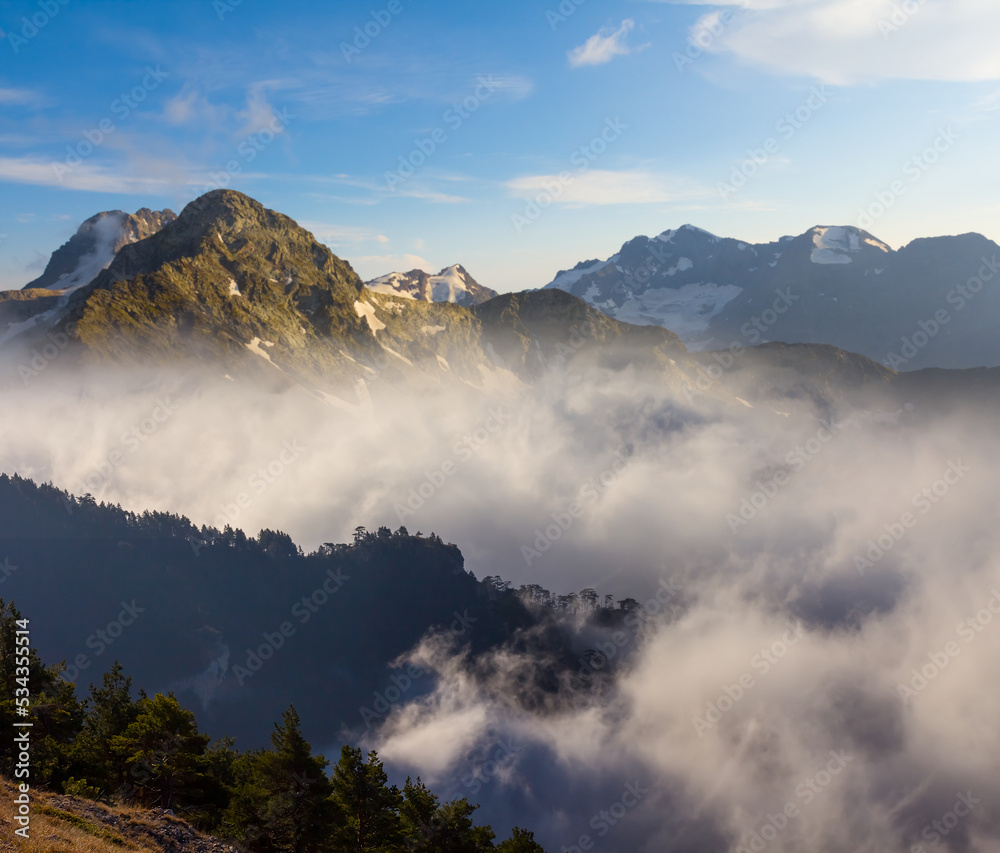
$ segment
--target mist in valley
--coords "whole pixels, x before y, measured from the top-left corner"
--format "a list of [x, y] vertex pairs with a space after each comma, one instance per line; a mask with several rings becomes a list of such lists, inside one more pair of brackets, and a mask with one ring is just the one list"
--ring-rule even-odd
[[[989, 849], [1000, 842], [992, 720], [1000, 697], [987, 674], [1000, 648], [1000, 582], [995, 467], [1000, 442], [989, 418], [972, 412], [927, 413], [918, 405], [885, 412], [785, 399], [730, 403], [678, 392], [634, 369], [574, 371], [572, 363], [551, 368], [530, 388], [499, 369], [478, 388], [460, 382], [414, 392], [373, 379], [335, 408], [298, 386], [269, 390], [211, 373], [49, 371], [9, 385], [0, 415], [0, 469], [131, 509], [184, 513], [200, 526], [281, 529], [308, 552], [325, 542], [347, 542], [358, 525], [435, 533], [461, 547], [469, 571], [567, 594], [589, 587], [637, 607], [619, 631], [585, 627], [583, 612], [563, 617], [578, 623], [580, 673], [553, 696], [533, 696], [532, 674], [548, 667], [527, 636], [475, 660], [456, 636], [431, 634], [403, 660], [435, 673], [432, 689], [404, 690], [384, 724], [360, 733], [398, 776], [418, 772], [443, 795], [468, 796], [494, 824], [528, 823], [553, 850], [842, 850]], [[600, 672], [603, 688], [586, 689]]]

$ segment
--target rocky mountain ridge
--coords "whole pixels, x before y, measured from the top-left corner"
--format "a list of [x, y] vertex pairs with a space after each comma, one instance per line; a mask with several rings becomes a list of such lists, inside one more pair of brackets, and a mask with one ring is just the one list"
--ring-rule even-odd
[[928, 367], [963, 368], [1000, 366], [1000, 342], [993, 319], [1000, 313], [1000, 288], [996, 287], [1000, 246], [978, 234], [917, 239], [897, 251], [863, 229], [850, 226], [817, 226], [800, 235], [760, 245], [716, 236], [687, 224], [653, 238], [635, 237], [607, 260], [588, 260], [558, 274], [546, 287], [568, 290], [614, 318], [636, 324], [661, 325], [676, 332], [690, 349], [714, 349], [772, 341], [827, 344], [864, 355], [901, 372]]

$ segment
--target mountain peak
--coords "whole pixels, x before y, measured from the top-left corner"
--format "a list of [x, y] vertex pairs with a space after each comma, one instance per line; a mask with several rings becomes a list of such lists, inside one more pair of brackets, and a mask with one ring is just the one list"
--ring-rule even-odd
[[371, 291], [425, 302], [450, 302], [469, 307], [489, 300], [497, 296], [497, 292], [478, 283], [461, 264], [454, 264], [443, 269], [437, 275], [432, 275], [422, 270], [414, 269], [407, 273], [394, 272], [366, 282], [365, 286]]
[[202, 195], [187, 204], [178, 218], [184, 221], [203, 221], [223, 219], [252, 218], [263, 218], [268, 211], [260, 202], [238, 191], [227, 189], [216, 189]]
[[856, 255], [867, 247], [886, 253], [893, 252], [889, 246], [862, 229], [852, 226], [815, 226], [806, 233], [812, 238], [813, 247], [810, 258], [813, 263], [822, 264], [844, 264], [852, 262], [852, 255]]
[[108, 266], [123, 247], [152, 235], [177, 218], [172, 210], [153, 211], [148, 208], [141, 208], [133, 214], [118, 210], [100, 212], [84, 221], [70, 239], [52, 255], [42, 275], [25, 286], [23, 290], [44, 289], [63, 292], [71, 292], [90, 283]]

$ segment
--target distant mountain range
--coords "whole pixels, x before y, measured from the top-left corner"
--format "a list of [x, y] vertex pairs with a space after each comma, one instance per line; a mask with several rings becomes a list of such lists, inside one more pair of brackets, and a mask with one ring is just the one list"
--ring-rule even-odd
[[898, 371], [928, 367], [962, 368], [1000, 365], [998, 262], [1000, 246], [979, 234], [918, 239], [897, 251], [867, 232], [853, 227], [823, 226], [764, 245], [715, 236], [689, 224], [651, 238], [640, 236], [625, 243], [617, 254], [605, 260], [586, 260], [556, 275], [546, 288], [567, 290], [612, 317], [633, 324], [659, 325], [676, 332], [690, 349], [726, 349], [734, 343], [745, 346], [771, 341], [828, 344], [865, 355]]
[[[535, 382], [548, 370], [634, 369], [691, 400], [698, 397], [738, 406], [806, 394], [825, 406], [845, 393], [875, 395], [858, 405], [892, 407], [942, 391], [995, 386], [998, 371], [905, 378], [885, 366], [883, 355], [902, 350], [900, 371], [928, 362], [956, 365], [1000, 364], [1000, 345], [993, 333], [998, 297], [988, 280], [1000, 247], [977, 235], [918, 241], [897, 252], [862, 230], [830, 227], [760, 246], [717, 237], [690, 226], [649, 238], [634, 238], [608, 261], [584, 261], [541, 290], [499, 295], [481, 286], [458, 264], [433, 277], [419, 270], [363, 282], [352, 268], [293, 221], [236, 191], [218, 190], [201, 196], [176, 216], [171, 211], [100, 214], [87, 221], [67, 244], [55, 252], [43, 276], [21, 291], [0, 291], [0, 352], [7, 352], [5, 381], [22, 385], [46, 369], [57, 351], [61, 370], [76, 363], [196, 367], [219, 380], [298, 388], [326, 406], [352, 411], [365, 402], [373, 379], [478, 387]], [[727, 361], [730, 354], [772, 340], [801, 346], [756, 346], [752, 356]], [[897, 333], [915, 341], [912, 352], [895, 343]], [[968, 289], [972, 274], [985, 282], [976, 293]]]

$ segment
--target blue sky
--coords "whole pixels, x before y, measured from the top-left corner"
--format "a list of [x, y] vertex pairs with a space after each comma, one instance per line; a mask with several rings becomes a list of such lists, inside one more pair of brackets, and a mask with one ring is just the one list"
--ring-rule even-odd
[[463, 263], [481, 283], [503, 291], [540, 286], [579, 260], [612, 255], [626, 239], [691, 223], [721, 235], [762, 242], [820, 224], [861, 224], [896, 248], [916, 237], [976, 231], [1000, 241], [1000, 170], [996, 165], [1000, 95], [1000, 4], [990, 0], [750, 0], [729, 3], [574, 0], [296, 2], [38, 0], [0, 3], [0, 287], [20, 287], [39, 273], [49, 255], [88, 216], [107, 209], [180, 208], [203, 191], [226, 184], [296, 219], [368, 278], [391, 271]]

